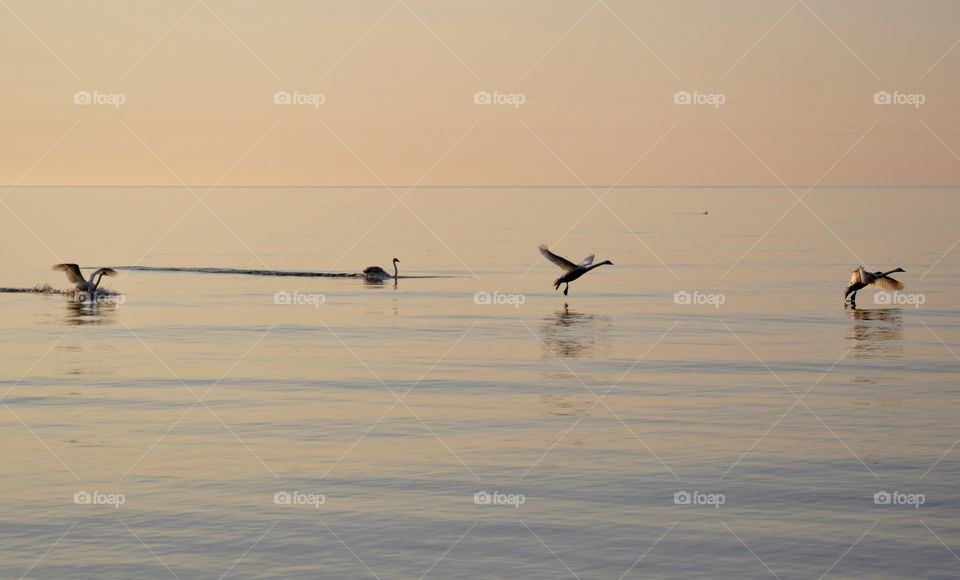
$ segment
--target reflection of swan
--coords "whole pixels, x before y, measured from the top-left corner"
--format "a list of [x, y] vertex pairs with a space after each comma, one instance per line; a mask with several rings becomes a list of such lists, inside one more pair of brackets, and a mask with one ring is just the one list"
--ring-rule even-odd
[[577, 279], [591, 270], [603, 265], [614, 265], [608, 260], [592, 265], [595, 255], [592, 254], [586, 258], [579, 264], [575, 264], [566, 259], [551, 252], [545, 244], [539, 244], [539, 252], [550, 261], [565, 271], [565, 274], [555, 281], [555, 289], [558, 289], [561, 284], [565, 284], [564, 295], [568, 295], [569, 283]]
[[854, 323], [850, 333], [847, 338], [855, 341], [853, 348], [853, 354], [855, 358], [899, 358], [902, 354], [903, 331], [902, 326], [902, 311], [898, 308], [874, 309], [863, 310], [854, 308], [848, 312]]
[[373, 266], [366, 268], [363, 272], [364, 277], [370, 280], [378, 280], [383, 281], [392, 278], [396, 280], [398, 277], [398, 270], [397, 265], [400, 261], [396, 258], [393, 259], [393, 264], [395, 272], [392, 276], [382, 268], [378, 266]]
[[110, 276], [114, 276], [118, 273], [111, 268], [101, 268], [95, 271], [90, 275], [89, 280], [85, 280], [78, 265], [71, 263], [55, 264], [52, 269], [65, 272], [69, 281], [75, 284], [75, 290], [80, 292], [95, 293], [101, 280], [104, 275]]
[[888, 274], [900, 272], [906, 272], [901, 267], [887, 272], [867, 272], [864, 266], [861, 266], [852, 271], [850, 284], [845, 291], [845, 302], [849, 295], [850, 303], [855, 303], [856, 297], [856, 293], [862, 288], [875, 284], [880, 287], [889, 290], [898, 291], [903, 289], [904, 285], [900, 282], [892, 278], [888, 277]]
[[69, 325], [78, 326], [112, 324], [116, 309], [116, 302], [108, 302], [102, 303], [95, 300], [78, 300], [72, 299], [66, 301], [67, 311], [64, 322]]
[[544, 318], [543, 333], [543, 343], [548, 354], [554, 357], [577, 357], [591, 354], [606, 335], [608, 319], [570, 310], [566, 304], [563, 309], [557, 311], [551, 316]]

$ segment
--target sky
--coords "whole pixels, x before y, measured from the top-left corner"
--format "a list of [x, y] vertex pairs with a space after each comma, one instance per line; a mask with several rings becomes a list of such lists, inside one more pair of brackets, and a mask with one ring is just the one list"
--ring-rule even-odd
[[892, 186], [960, 185], [960, 2], [934, 0], [679, 0], [642, 2], [630, 0], [361, 0], [325, 1], [183, 0], [159, 2], [2, 0], [0, 12], [0, 186], [503, 185], [811, 185]]

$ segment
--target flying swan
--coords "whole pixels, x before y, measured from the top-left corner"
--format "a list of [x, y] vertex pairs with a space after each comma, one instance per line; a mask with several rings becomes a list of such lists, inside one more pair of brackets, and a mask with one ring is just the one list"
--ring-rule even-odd
[[593, 269], [603, 265], [614, 265], [611, 261], [606, 260], [597, 264], [593, 264], [595, 256], [592, 254], [584, 259], [580, 264], [575, 264], [568, 260], [551, 252], [545, 244], [539, 244], [539, 252], [550, 261], [565, 271], [565, 274], [555, 281], [555, 289], [559, 289], [560, 284], [566, 284], [563, 293], [566, 297], [569, 289], [569, 283], [577, 279]]
[[75, 284], [75, 291], [93, 293], [97, 291], [100, 281], [104, 275], [109, 276], [114, 276], [118, 273], [111, 268], [101, 268], [96, 270], [90, 275], [89, 280], [85, 280], [78, 265], [71, 263], [55, 264], [52, 269], [55, 270], [64, 271], [69, 281]]
[[903, 289], [904, 285], [895, 279], [888, 277], [890, 273], [905, 272], [901, 267], [887, 272], [867, 272], [862, 265], [852, 271], [850, 285], [846, 288], [844, 298], [846, 302], [848, 296], [851, 303], [854, 303], [856, 299], [856, 293], [861, 289], [867, 286], [876, 285], [887, 290], [898, 291]]

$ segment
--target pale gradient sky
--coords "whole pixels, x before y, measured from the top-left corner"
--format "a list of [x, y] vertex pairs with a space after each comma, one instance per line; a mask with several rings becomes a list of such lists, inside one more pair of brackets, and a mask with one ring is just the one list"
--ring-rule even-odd
[[[960, 4], [954, 1], [705, 0], [641, 2], [617, 0], [426, 1], [422, 0], [262, 1], [182, 0], [161, 2], [4, 0], [0, 5], [0, 185], [262, 185], [421, 184], [425, 185], [742, 184], [944, 185], [960, 183]], [[676, 90], [723, 94], [726, 101], [719, 109], [672, 103]], [[472, 96], [479, 90], [524, 94], [522, 107], [475, 105]], [[127, 101], [119, 108], [73, 104], [74, 92], [122, 93]], [[277, 90], [323, 94], [327, 101], [318, 107], [274, 105]], [[874, 105], [877, 90], [925, 95], [922, 107]]]

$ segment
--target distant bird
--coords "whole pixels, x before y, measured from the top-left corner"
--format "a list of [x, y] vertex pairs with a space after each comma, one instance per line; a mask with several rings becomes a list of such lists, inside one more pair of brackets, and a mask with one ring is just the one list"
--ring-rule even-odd
[[398, 277], [398, 270], [397, 265], [400, 261], [395, 257], [393, 260], [394, 273], [392, 276], [382, 268], [378, 266], [373, 266], [366, 268], [363, 272], [364, 277], [370, 280], [386, 280], [392, 278], [396, 280]]
[[895, 279], [888, 277], [890, 273], [905, 272], [901, 267], [887, 272], [867, 272], [863, 265], [853, 270], [850, 281], [850, 285], [846, 288], [844, 298], [846, 302], [848, 295], [851, 303], [855, 302], [857, 292], [864, 287], [872, 285], [876, 285], [887, 290], [898, 291], [903, 289], [904, 285]]
[[75, 290], [83, 292], [92, 293], [96, 292], [100, 282], [103, 276], [114, 276], [118, 273], [111, 268], [101, 268], [95, 271], [90, 275], [89, 280], [85, 280], [78, 265], [71, 263], [57, 264], [53, 266], [53, 270], [64, 271], [69, 281], [75, 284]]
[[592, 265], [595, 255], [591, 255], [587, 257], [579, 264], [575, 264], [568, 260], [551, 252], [545, 244], [539, 244], [539, 252], [550, 261], [565, 271], [565, 274], [555, 281], [555, 289], [559, 289], [560, 284], [565, 284], [563, 294], [568, 296], [569, 283], [577, 279], [593, 269], [603, 265], [613, 265], [612, 261], [606, 260], [597, 264]]

